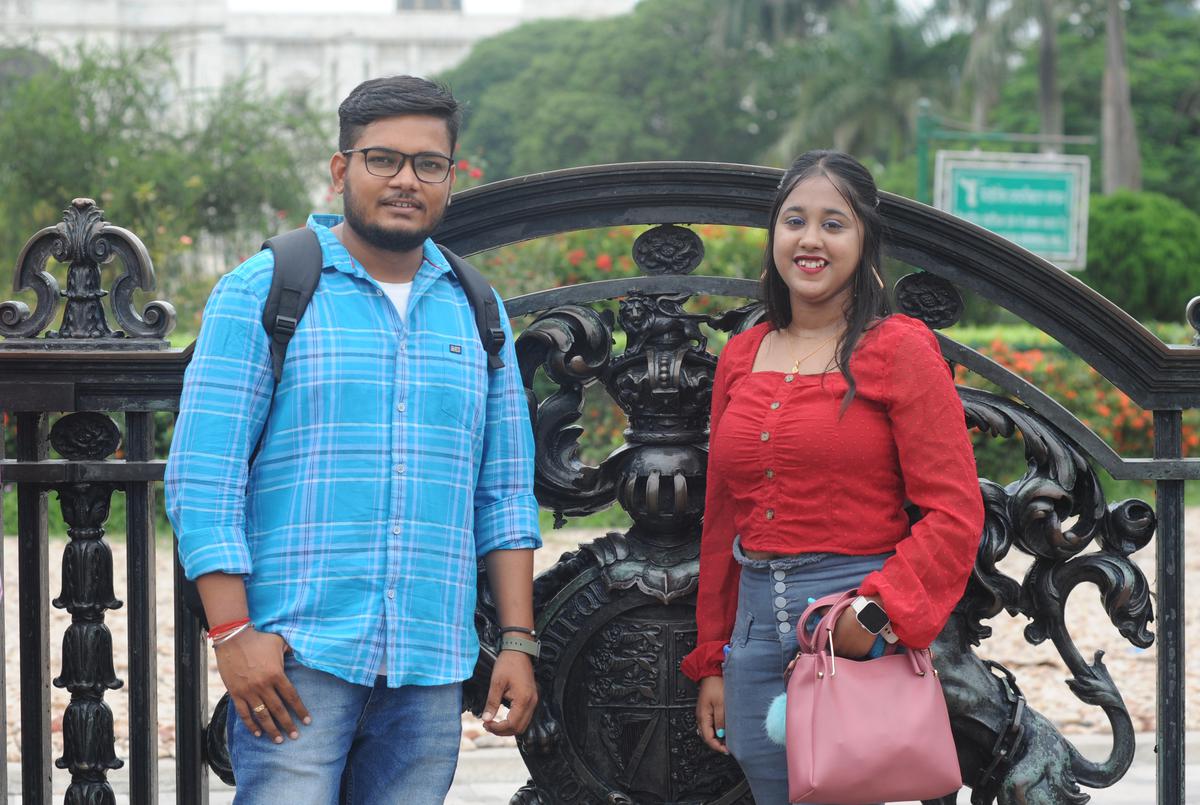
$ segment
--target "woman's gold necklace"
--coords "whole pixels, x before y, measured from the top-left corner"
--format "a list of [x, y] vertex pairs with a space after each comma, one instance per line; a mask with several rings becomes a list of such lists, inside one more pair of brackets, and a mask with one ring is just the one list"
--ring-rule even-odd
[[811, 351], [796, 359], [789, 373], [795, 374], [799, 373], [799, 369], [802, 364], [822, 349], [838, 335], [836, 333], [823, 340]]

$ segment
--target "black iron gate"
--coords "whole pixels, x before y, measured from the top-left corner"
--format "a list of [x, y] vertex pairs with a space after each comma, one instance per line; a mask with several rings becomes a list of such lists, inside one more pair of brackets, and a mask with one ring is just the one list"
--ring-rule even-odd
[[[436, 238], [463, 255], [564, 231], [624, 224], [654, 224], [631, 247], [641, 276], [552, 289], [507, 300], [518, 331], [518, 355], [526, 388], [554, 389], [535, 400], [538, 500], [561, 516], [577, 516], [620, 504], [634, 524], [569, 553], [536, 581], [535, 597], [545, 649], [537, 671], [544, 702], [520, 746], [532, 780], [512, 798], [517, 803], [749, 802], [735, 765], [708, 752], [694, 735], [694, 686], [678, 672], [679, 660], [695, 642], [692, 618], [704, 487], [707, 414], [714, 360], [707, 342], [758, 321], [755, 280], [704, 275], [704, 241], [684, 224], [764, 225], [780, 172], [773, 169], [699, 163], [650, 163], [574, 169], [497, 183], [459, 194]], [[1019, 479], [980, 479], [987, 512], [983, 546], [967, 592], [936, 646], [963, 766], [975, 802], [1083, 802], [1077, 786], [1102, 787], [1118, 781], [1132, 762], [1134, 727], [1100, 656], [1088, 663], [1076, 649], [1062, 617], [1066, 598], [1082, 582], [1098, 586], [1117, 639], [1142, 647], [1158, 640], [1158, 802], [1184, 803], [1183, 492], [1185, 481], [1200, 478], [1200, 460], [1182, 458], [1182, 411], [1200, 406], [1200, 348], [1164, 345], [1124, 312], [1060, 270], [989, 233], [908, 199], [885, 195], [881, 209], [891, 231], [890, 254], [916, 270], [896, 286], [899, 308], [939, 330], [953, 324], [962, 310], [955, 287], [968, 289], [1007, 308], [1058, 340], [1154, 416], [1155, 457], [1123, 457], [1046, 394], [995, 363], [939, 334], [946, 358], [1003, 389], [1003, 395], [961, 388], [969, 425], [1002, 438], [1020, 437], [1029, 467]], [[133, 803], [157, 803], [153, 496], [164, 462], [154, 454], [154, 414], [175, 410], [189, 352], [166, 346], [174, 315], [166, 302], [134, 308], [134, 292], [153, 289], [154, 273], [137, 237], [107, 223], [88, 200], [75, 201], [61, 224], [34, 235], [19, 261], [13, 290], [36, 301], [0, 303], [0, 408], [16, 419], [16, 456], [0, 458], [0, 478], [17, 486], [20, 600], [22, 794], [26, 803], [50, 803], [52, 763], [72, 774], [66, 803], [111, 803], [107, 772], [119, 765], [105, 693], [123, 684], [130, 687], [130, 784]], [[1088, 761], [1041, 716], [1024, 705], [1018, 679], [975, 653], [990, 631], [983, 621], [1003, 611], [1028, 616], [1030, 641], [1051, 640], [1071, 671], [1074, 695], [1105, 712], [1113, 733], [1113, 749], [1103, 762]], [[175, 606], [177, 802], [207, 802], [206, 762], [223, 765], [218, 729], [206, 737], [205, 651], [195, 621]], [[580, 463], [578, 421], [587, 389], [599, 385], [630, 419], [625, 445], [594, 467]], [[48, 493], [56, 492], [68, 530], [61, 592], [51, 603], [71, 613], [60, 670], [50, 665], [47, 519]], [[128, 600], [116, 601], [104, 527], [112, 494], [127, 496]], [[1156, 501], [1106, 501], [1094, 471], [1098, 466], [1114, 478], [1155, 480]], [[51, 759], [49, 685], [67, 688], [63, 757]], [[1157, 556], [1156, 633], [1149, 586], [1129, 555], [1153, 542]], [[51, 258], [70, 263], [62, 323], [53, 333], [61, 292], [45, 268]], [[1013, 548], [1033, 558], [1022, 580], [1008, 578], [996, 565]], [[736, 300], [718, 314], [688, 312], [687, 300], [699, 294]], [[468, 691], [468, 704], [478, 709], [492, 658], [485, 650]], [[477, 623], [487, 645], [497, 629], [483, 586]], [[129, 645], [114, 648], [104, 618], [128, 617]], [[110, 329], [103, 299], [106, 264], [121, 269], [106, 291], [117, 332]], [[128, 679], [113, 673], [113, 649], [129, 651]], [[598, 314], [594, 303], [619, 299], [618, 316]], [[617, 331], [625, 336], [621, 352], [612, 351]], [[1200, 326], [1200, 307], [1187, 313]]]

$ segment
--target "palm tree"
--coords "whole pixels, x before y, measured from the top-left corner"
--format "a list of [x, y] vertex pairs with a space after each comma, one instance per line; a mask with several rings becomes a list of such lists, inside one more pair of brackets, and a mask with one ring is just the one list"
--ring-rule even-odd
[[924, 96], [941, 97], [949, 96], [949, 76], [942, 52], [928, 46], [921, 23], [898, 10], [895, 0], [873, 0], [861, 3], [857, 14], [847, 11], [831, 18], [828, 33], [804, 43], [799, 53], [801, 78], [791, 122], [773, 151], [776, 158], [785, 158], [807, 148], [829, 145], [862, 157], [889, 161], [900, 158], [911, 150], [912, 115], [918, 99]]
[[[1000, 88], [1008, 71], [1009, 60], [1019, 47], [1031, 21], [1036, 21], [1039, 33], [1039, 110], [1042, 134], [1059, 135], [1063, 133], [1062, 97], [1058, 85], [1057, 13], [1061, 0], [1011, 0], [1003, 5], [990, 0], [936, 0], [929, 13], [929, 22], [940, 26], [948, 16], [970, 31], [970, 42], [963, 70], [964, 84], [971, 88], [971, 124], [975, 130], [985, 130], [989, 112], [998, 99]], [[1042, 150], [1055, 150], [1056, 146], [1046, 145]]]
[[740, 47], [761, 42], [769, 45], [806, 38], [809, 34], [841, 6], [857, 7], [858, 0], [846, 0], [840, 4], [835, 0], [729, 0], [722, 4], [714, 19], [713, 29], [716, 41], [726, 47]]
[[1141, 164], [1137, 134], [1132, 109], [1128, 73], [1125, 56], [1125, 35], [1124, 20], [1119, 0], [1108, 0], [1106, 24], [1106, 59], [1103, 83], [1101, 130], [1102, 139], [1103, 191], [1108, 194], [1119, 188], [1141, 189]]

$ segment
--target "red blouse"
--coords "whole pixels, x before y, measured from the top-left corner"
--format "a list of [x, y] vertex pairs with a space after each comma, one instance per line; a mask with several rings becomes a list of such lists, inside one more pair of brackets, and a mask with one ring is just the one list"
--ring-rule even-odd
[[[739, 570], [731, 549], [736, 534], [745, 549], [786, 553], [817, 552], [866, 555], [896, 551], [880, 570], [867, 576], [860, 588], [864, 594], [878, 594], [900, 640], [908, 646], [925, 647], [938, 635], [963, 592], [978, 549], [984, 514], [972, 448], [968, 439], [962, 405], [934, 335], [921, 321], [895, 314], [864, 334], [850, 361], [857, 394], [842, 416], [838, 413], [848, 386], [839, 371], [809, 376], [751, 370], [760, 345], [771, 327], [764, 322], [730, 340], [719, 359], [713, 388], [705, 515], [703, 524], [697, 609], [698, 645], [682, 662], [682, 671], [693, 680], [722, 673], [723, 647], [729, 640], [737, 606]], [[906, 498], [921, 510], [923, 518], [911, 528], [903, 506]]]

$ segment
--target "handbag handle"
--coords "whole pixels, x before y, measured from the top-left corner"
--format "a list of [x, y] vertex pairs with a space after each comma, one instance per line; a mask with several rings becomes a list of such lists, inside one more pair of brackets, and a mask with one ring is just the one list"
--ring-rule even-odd
[[[833, 659], [832, 633], [843, 612], [850, 607], [859, 594], [858, 589], [854, 588], [846, 591], [825, 596], [811, 603], [804, 612], [798, 622], [796, 632], [800, 653], [827, 655]], [[918, 649], [906, 648], [906, 652], [911, 657], [914, 673], [921, 676], [933, 671], [932, 658], [929, 649]], [[828, 608], [810, 634], [805, 627], [818, 610]], [[898, 644], [888, 644], [884, 651], [885, 656], [897, 653], [899, 649]]]

